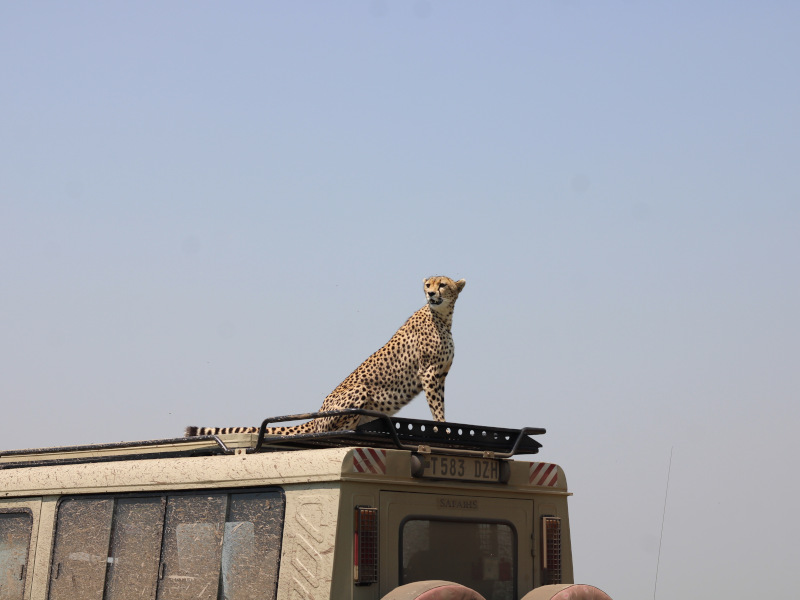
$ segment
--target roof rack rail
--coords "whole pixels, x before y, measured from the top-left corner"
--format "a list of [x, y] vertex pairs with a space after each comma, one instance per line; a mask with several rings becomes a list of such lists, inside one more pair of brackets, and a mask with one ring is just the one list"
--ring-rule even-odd
[[217, 436], [203, 436], [191, 438], [186, 437], [143, 441], [122, 442], [56, 447], [51, 447], [6, 451], [0, 451], [0, 469], [75, 464], [90, 462], [110, 462], [137, 459], [149, 459], [220, 454], [232, 454], [236, 451], [229, 447]]
[[[544, 428], [527, 427], [520, 429], [512, 429], [392, 417], [382, 412], [359, 409], [346, 409], [342, 410], [297, 414], [265, 419], [260, 426], [256, 446], [246, 451], [254, 453], [278, 447], [324, 447], [371, 446], [418, 451], [421, 446], [440, 453], [493, 455], [499, 458], [505, 458], [518, 454], [537, 454], [542, 445], [529, 436], [547, 433]], [[335, 416], [352, 416], [367, 417], [367, 421], [353, 429], [296, 434], [267, 435], [266, 431], [270, 424]]]

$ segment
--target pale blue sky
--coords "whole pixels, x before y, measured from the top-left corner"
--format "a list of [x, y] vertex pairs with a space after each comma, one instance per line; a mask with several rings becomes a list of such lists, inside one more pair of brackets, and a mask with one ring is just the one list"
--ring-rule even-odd
[[[571, 520], [577, 580], [598, 585], [618, 600], [652, 597], [669, 453], [674, 448], [657, 598], [788, 596], [793, 589], [800, 521], [796, 514], [800, 320], [800, 110], [800, 4], [793, 2], [530, 1], [526, 2], [2, 2], [0, 9], [0, 400], [7, 416], [2, 448], [172, 437], [189, 424], [256, 424], [266, 416], [316, 409], [330, 390], [422, 304], [422, 277], [438, 273], [468, 280], [453, 321], [457, 356], [447, 384], [447, 416], [456, 422], [547, 427], [541, 458], [564, 466], [572, 489]], [[428, 418], [426, 403], [419, 398], [400, 415]]]

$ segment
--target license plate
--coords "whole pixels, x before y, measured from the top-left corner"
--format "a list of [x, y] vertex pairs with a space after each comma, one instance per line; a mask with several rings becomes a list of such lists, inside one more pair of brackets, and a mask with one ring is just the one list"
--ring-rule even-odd
[[419, 478], [427, 478], [490, 482], [504, 482], [508, 480], [508, 465], [499, 460], [471, 457], [461, 457], [438, 455], [429, 455], [413, 454], [411, 460], [411, 466], [412, 476]]

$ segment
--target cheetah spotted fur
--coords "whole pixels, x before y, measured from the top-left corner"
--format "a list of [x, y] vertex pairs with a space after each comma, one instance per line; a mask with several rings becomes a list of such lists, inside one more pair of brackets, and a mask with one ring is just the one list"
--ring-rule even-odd
[[[466, 284], [465, 280], [454, 281], [448, 277], [436, 276], [424, 279], [425, 305], [413, 314], [383, 347], [369, 357], [324, 399], [320, 412], [356, 408], [382, 412], [392, 416], [423, 390], [435, 421], [444, 421], [444, 384], [454, 356], [454, 347], [451, 331], [454, 303]], [[348, 416], [319, 418], [295, 426], [267, 428], [266, 434], [295, 434], [350, 429], [368, 418], [352, 415]], [[187, 427], [186, 436], [234, 433], [258, 433], [259, 427]]]

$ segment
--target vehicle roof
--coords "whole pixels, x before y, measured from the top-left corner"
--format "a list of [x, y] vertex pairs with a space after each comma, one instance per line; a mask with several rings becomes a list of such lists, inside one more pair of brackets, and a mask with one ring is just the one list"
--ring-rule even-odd
[[184, 489], [252, 485], [275, 485], [303, 482], [308, 483], [340, 479], [349, 448], [332, 448], [305, 452], [277, 452], [257, 454], [244, 453], [169, 457], [159, 457], [152, 460], [122, 460], [40, 464], [35, 467], [27, 467], [24, 461], [16, 463], [13, 468], [0, 468], [0, 496], [41, 495], [68, 493], [118, 492], [169, 489]]
[[[65, 494], [79, 494], [139, 492], [264, 486], [309, 485], [350, 481], [411, 484], [426, 487], [430, 486], [508, 491], [536, 488], [545, 493], [566, 493], [567, 485], [563, 470], [556, 464], [521, 460], [507, 460], [510, 475], [507, 483], [466, 481], [444, 481], [414, 478], [411, 473], [411, 452], [404, 450], [392, 450], [358, 447], [344, 447], [297, 451], [285, 451], [250, 454], [243, 452], [209, 455], [188, 455], [173, 457], [153, 456], [152, 460], [129, 460], [122, 454], [118, 460], [98, 461], [34, 463], [5, 463], [0, 470], [0, 497], [51, 496]], [[449, 457], [458, 462], [459, 457]]]
[[[27, 466], [84, 462], [99, 462], [128, 459], [219, 454], [251, 453], [319, 448], [364, 446], [416, 450], [422, 447], [441, 453], [487, 456], [505, 458], [518, 454], [537, 454], [541, 444], [530, 436], [544, 434], [546, 429], [530, 427], [514, 429], [390, 417], [382, 413], [357, 409], [348, 409], [340, 411], [310, 413], [265, 419], [257, 434], [241, 434], [209, 435], [167, 439], [6, 451], [0, 452], [0, 469], [7, 468], [23, 463]], [[370, 419], [354, 429], [285, 435], [269, 435], [267, 424], [350, 413]]]
[[[378, 413], [354, 411], [375, 419], [352, 430], [295, 435], [266, 435], [267, 423], [315, 417], [331, 413], [311, 413], [264, 420], [258, 434], [236, 434], [20, 450], [0, 452], [0, 496], [29, 494], [86, 493], [100, 489], [107, 491], [216, 487], [249, 485], [264, 485], [339, 480], [343, 477], [369, 477], [371, 473], [358, 473], [358, 452], [385, 457], [397, 467], [389, 472], [408, 478], [408, 451], [426, 453], [487, 458], [507, 458], [516, 454], [536, 454], [542, 445], [530, 437], [546, 430], [537, 428], [509, 429], [394, 418]], [[527, 476], [520, 471], [517, 480], [527, 484]], [[388, 475], [385, 467], [380, 475]]]

